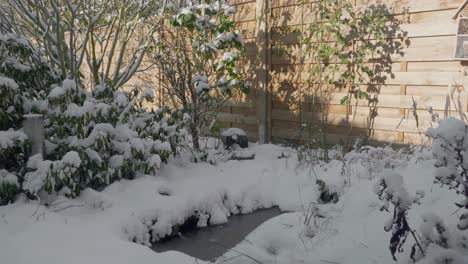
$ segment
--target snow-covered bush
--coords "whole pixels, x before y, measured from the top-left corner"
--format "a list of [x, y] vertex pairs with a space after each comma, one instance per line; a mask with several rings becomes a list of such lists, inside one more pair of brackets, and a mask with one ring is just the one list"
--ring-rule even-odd
[[444, 223], [442, 217], [432, 212], [426, 213], [421, 216], [423, 221], [419, 229], [420, 239], [420, 244], [424, 250], [425, 255], [418, 251], [415, 255], [415, 259], [420, 261], [417, 263], [426, 264], [444, 264], [448, 263], [453, 264], [459, 264], [466, 263], [467, 243], [467, 235], [466, 231], [461, 231], [456, 228], [452, 229]]
[[418, 192], [414, 195], [410, 195], [404, 186], [403, 176], [391, 171], [384, 171], [381, 178], [375, 186], [375, 192], [383, 203], [380, 210], [390, 212], [393, 210], [392, 215], [385, 224], [384, 230], [392, 233], [390, 241], [390, 250], [394, 260], [397, 260], [395, 255], [398, 253], [403, 251], [403, 247], [410, 233], [414, 237], [415, 243], [412, 248], [411, 256], [414, 261], [418, 249], [423, 254], [423, 249], [416, 235], [409, 225], [407, 217], [407, 212], [413, 204], [418, 204], [420, 200], [424, 196], [424, 192]]
[[385, 171], [376, 185], [375, 191], [384, 204], [381, 209], [389, 212], [389, 206], [393, 204], [393, 215], [385, 225], [385, 231], [392, 231], [392, 236], [390, 242], [390, 249], [394, 260], [396, 252], [401, 252], [409, 234], [411, 234], [415, 241], [410, 256], [412, 260], [420, 263], [441, 264], [445, 263], [458, 264], [465, 263], [468, 250], [468, 174], [468, 143], [465, 139], [468, 135], [468, 126], [462, 121], [455, 118], [440, 121], [438, 127], [429, 129], [426, 133], [432, 140], [432, 154], [435, 160], [435, 182], [463, 196], [459, 201], [455, 202], [462, 212], [457, 225], [452, 227], [445, 224], [441, 215], [432, 212], [421, 215], [422, 223], [419, 227], [419, 233], [416, 235], [416, 230], [411, 228], [408, 223], [408, 212], [413, 204], [417, 204], [424, 194], [419, 192], [411, 196], [405, 188], [402, 176], [393, 172]]
[[30, 145], [27, 136], [22, 132], [11, 129], [7, 131], [0, 131], [0, 169], [5, 169], [11, 171], [17, 171], [24, 167], [28, 158], [28, 154], [30, 150]]
[[[358, 177], [372, 179], [381, 172], [386, 169], [394, 169], [408, 164], [407, 160], [411, 158], [414, 152], [413, 147], [395, 149], [391, 145], [381, 146], [360, 145], [360, 141], [357, 141], [351, 150], [347, 152], [344, 151], [344, 146], [336, 145], [328, 149], [328, 162], [332, 162], [337, 161], [341, 162], [341, 175], [347, 178], [351, 178], [352, 174], [358, 171], [362, 174]], [[300, 167], [322, 166], [328, 163], [322, 158], [325, 151], [318, 146], [311, 148], [310, 145], [299, 145], [296, 149]], [[362, 175], [364, 170], [367, 170], [367, 175]]]
[[18, 179], [16, 175], [6, 170], [2, 169], [0, 169], [0, 205], [13, 201], [14, 197], [15, 197], [19, 190], [19, 186]]
[[58, 76], [58, 72], [51, 68], [39, 52], [30, 45], [27, 39], [10, 34], [0, 34], [0, 130], [7, 130], [11, 128], [18, 129], [21, 125], [23, 114], [33, 111], [38, 111], [39, 105], [32, 105], [31, 101], [45, 99], [52, 85], [59, 82]]
[[166, 107], [149, 111], [143, 107], [144, 102], [153, 100], [151, 91], [145, 89], [142, 93], [138, 87], [130, 92], [119, 91], [108, 86], [104, 87], [96, 87], [93, 94], [83, 90], [71, 80], [64, 80], [61, 86], [57, 86], [48, 94], [49, 110], [46, 116], [46, 151], [47, 161], [36, 157], [28, 162], [28, 172], [25, 177], [23, 188], [30, 193], [35, 194], [45, 191], [49, 193], [59, 193], [75, 197], [83, 189], [89, 187], [96, 189], [100, 189], [119, 179], [131, 179], [140, 174], [155, 174], [163, 162], [167, 161], [171, 155], [176, 154], [178, 145], [182, 143], [184, 130], [183, 115]]
[[463, 196], [454, 204], [462, 211], [455, 231], [445, 224], [440, 216], [433, 213], [422, 215], [423, 223], [420, 228], [423, 246], [426, 248], [427, 253], [421, 263], [427, 263], [436, 264], [443, 263], [460, 264], [466, 262], [466, 255], [468, 248], [468, 163], [468, 126], [464, 121], [452, 117], [440, 121], [438, 127], [429, 129], [425, 134], [432, 138], [432, 154], [435, 159], [435, 163], [436, 169], [434, 182], [453, 191], [457, 194]]
[[355, 143], [353, 150], [345, 154], [342, 160], [342, 175], [351, 178], [350, 174], [354, 173], [353, 169], [357, 166], [362, 167], [368, 172], [368, 175], [360, 175], [360, 177], [372, 179], [386, 169], [394, 169], [408, 164], [407, 160], [409, 160], [414, 152], [409, 148], [405, 148], [395, 149], [390, 146], [376, 147], [367, 145], [361, 146]]
[[162, 70], [163, 80], [167, 94], [174, 105], [190, 115], [190, 122], [189, 126], [195, 151], [200, 151], [199, 141], [200, 131], [203, 126], [211, 123], [220, 107], [236, 92], [245, 93], [249, 92], [249, 86], [240, 73], [236, 69], [236, 64], [239, 59], [238, 54], [233, 50], [244, 50], [244, 42], [239, 31], [234, 30], [235, 23], [230, 17], [237, 10], [221, 1], [207, 0], [197, 4], [190, 4], [180, 10], [170, 20], [170, 25], [163, 29], [164, 34], [155, 42], [154, 60]]
[[[131, 179], [140, 174], [155, 174], [157, 169], [172, 155], [177, 152], [178, 145], [182, 143], [184, 131], [184, 120], [189, 118], [176, 111], [172, 111], [167, 107], [149, 110], [144, 107], [145, 103], [153, 101], [154, 91], [149, 88], [144, 89], [136, 88], [130, 92], [120, 91], [113, 85], [98, 85], [90, 92], [85, 90], [72, 79], [59, 80], [59, 75], [41, 55], [22, 38], [11, 35], [0, 35], [0, 57], [3, 61], [0, 65], [0, 128], [6, 131], [0, 131], [0, 203], [11, 202], [20, 190], [31, 197], [44, 192], [74, 196], [87, 187], [99, 189], [121, 178]], [[46, 157], [36, 156], [28, 159], [31, 147], [26, 135], [20, 130], [24, 113], [40, 113], [44, 115], [46, 128]]]
[[463, 196], [456, 204], [460, 209], [465, 210], [460, 217], [458, 225], [459, 230], [468, 230], [468, 138], [468, 126], [461, 120], [452, 117], [441, 121], [438, 127], [429, 129], [426, 134], [433, 139], [432, 148], [432, 153], [436, 161], [435, 165], [437, 168], [435, 178], [435, 182], [450, 189]]
[[20, 176], [25, 172], [26, 164], [31, 147], [26, 135], [20, 129], [24, 114], [34, 112], [40, 112], [48, 109], [41, 106], [42, 100], [46, 98], [48, 92], [53, 84], [58, 82], [57, 71], [51, 68], [43, 58], [40, 52], [33, 48], [28, 41], [23, 37], [19, 37], [13, 34], [0, 34], [0, 154], [0, 204], [12, 201], [19, 190], [19, 187], [22, 181]]

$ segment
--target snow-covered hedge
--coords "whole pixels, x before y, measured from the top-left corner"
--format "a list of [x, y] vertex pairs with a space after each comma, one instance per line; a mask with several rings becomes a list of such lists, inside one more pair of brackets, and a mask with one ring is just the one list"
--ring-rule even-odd
[[0, 131], [0, 169], [4, 169], [13, 170], [13, 171], [17, 168], [21, 168], [26, 164], [28, 152], [30, 151], [30, 145], [28, 141], [27, 136], [22, 132], [11, 129], [7, 131]]
[[12, 34], [0, 34], [0, 130], [6, 130], [10, 128], [18, 129], [21, 124], [23, 114], [32, 111], [37, 111], [36, 106], [32, 102], [45, 99], [50, 89], [52, 84], [59, 82], [57, 71], [51, 68], [40, 52], [34, 49], [24, 37], [19, 37]]
[[[154, 91], [149, 88], [144, 89], [136, 88], [130, 91], [123, 91], [112, 88], [113, 86], [104, 84], [96, 86], [90, 91], [83, 89], [77, 80], [57, 80], [56, 73], [24, 39], [0, 35], [0, 57], [5, 61], [0, 68], [0, 130], [0, 152], [0, 203], [11, 202], [18, 192], [25, 192], [30, 198], [44, 193], [76, 196], [82, 189], [89, 188], [100, 189], [119, 179], [131, 179], [140, 174], [155, 174], [157, 169], [173, 155], [177, 153], [179, 146], [183, 143], [185, 131], [185, 121], [191, 117], [165, 107], [158, 109], [147, 109], [143, 104], [153, 101]], [[30, 146], [27, 137], [21, 130], [22, 115], [29, 113], [40, 113], [44, 115], [46, 132], [45, 157], [39, 155], [29, 158]]]
[[38, 51], [33, 48], [25, 38], [10, 34], [0, 34], [0, 153], [0, 204], [12, 201], [19, 189], [21, 181], [21, 177], [25, 171], [26, 164], [31, 147], [27, 137], [20, 129], [24, 114], [32, 111], [37, 112], [39, 111], [33, 102], [38, 102], [46, 98], [47, 93], [51, 88], [52, 84], [57, 82], [57, 72], [51, 68]]
[[82, 190], [88, 187], [96, 189], [100, 189], [121, 178], [131, 179], [140, 174], [155, 174], [162, 164], [178, 151], [178, 145], [182, 143], [184, 132], [184, 115], [166, 108], [148, 110], [143, 107], [144, 103], [153, 99], [151, 90], [145, 89], [142, 93], [138, 87], [131, 92], [115, 91], [108, 87], [98, 87], [91, 93], [83, 90], [71, 80], [65, 80], [61, 85], [54, 88], [48, 96], [48, 112], [46, 116], [46, 152], [47, 160], [42, 160], [40, 156], [32, 157], [27, 164], [28, 171], [25, 175], [23, 189], [32, 194], [38, 194], [43, 191], [71, 196], [75, 196]]

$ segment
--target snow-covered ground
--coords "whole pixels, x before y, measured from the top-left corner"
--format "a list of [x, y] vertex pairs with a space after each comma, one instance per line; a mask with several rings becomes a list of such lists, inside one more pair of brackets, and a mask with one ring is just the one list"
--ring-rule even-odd
[[[241, 252], [263, 263], [337, 263], [341, 264], [370, 263], [412, 263], [409, 256], [414, 240], [409, 235], [404, 252], [397, 256], [398, 262], [393, 261], [389, 249], [390, 233], [384, 231], [384, 224], [393, 216], [389, 213], [379, 211], [382, 204], [373, 190], [377, 179], [369, 180], [364, 170], [356, 172], [352, 178], [351, 187], [346, 189], [337, 204], [327, 205], [317, 205], [321, 214], [327, 218], [320, 218], [316, 228], [312, 223], [308, 228], [304, 223], [306, 214], [302, 212], [284, 214], [268, 221], [253, 232], [241, 243], [218, 261], [232, 259], [222, 263], [231, 264], [248, 264], [257, 262], [245, 257], [236, 257]], [[445, 189], [433, 184], [433, 161], [425, 153], [410, 160], [409, 164], [395, 170], [403, 175], [406, 187], [409, 193], [423, 190], [426, 194], [426, 198], [422, 200], [420, 205], [412, 207], [409, 213], [410, 226], [418, 231], [422, 221], [421, 215], [431, 212], [450, 217], [458, 208], [452, 203], [457, 199]], [[339, 172], [335, 169], [340, 165], [333, 162], [326, 167], [328, 171], [317, 171], [318, 175], [331, 176]], [[445, 223], [455, 228], [451, 232], [457, 232], [456, 226], [457, 216], [446, 219]], [[462, 263], [468, 263], [468, 257]]]
[[317, 194], [315, 185], [307, 174], [295, 174], [295, 164], [288, 159], [277, 159], [281, 154], [282, 147], [270, 145], [254, 147], [257, 158], [253, 161], [231, 161], [214, 166], [206, 163], [192, 163], [181, 160], [173, 161], [161, 169], [158, 176], [147, 176], [131, 181], [124, 180], [113, 184], [102, 192], [96, 192], [88, 189], [78, 198], [73, 200], [59, 199], [47, 207], [41, 206], [34, 202], [19, 201], [11, 205], [0, 207], [0, 249], [1, 263], [15, 264], [24, 263], [109, 263], [194, 263], [193, 258], [180, 254], [173, 253], [157, 254], [142, 244], [150, 245], [150, 232], [154, 238], [163, 237], [171, 233], [172, 227], [183, 222], [188, 217], [198, 213], [201, 220], [197, 223], [201, 226], [206, 225], [209, 214], [211, 224], [226, 222], [230, 213], [249, 213], [256, 209], [278, 205], [282, 210], [301, 210], [301, 200], [313, 200]]
[[[0, 208], [0, 262], [9, 264], [98, 263], [126, 264], [131, 263], [158, 263], [171, 264], [198, 263], [191, 257], [177, 252], [155, 253], [148, 247], [151, 243], [170, 234], [175, 226], [182, 224], [189, 216], [198, 215], [198, 226], [227, 222], [229, 214], [248, 213], [260, 208], [279, 206], [282, 210], [290, 212], [269, 220], [252, 233], [241, 243], [216, 262], [229, 264], [240, 263], [394, 263], [388, 249], [390, 234], [384, 231], [384, 224], [391, 215], [380, 211], [381, 203], [374, 191], [379, 169], [389, 164], [403, 176], [407, 188], [410, 193], [423, 189], [426, 194], [420, 205], [414, 205], [409, 215], [410, 226], [417, 229], [421, 223], [421, 213], [436, 212], [448, 217], [456, 211], [455, 198], [450, 192], [433, 184], [434, 161], [429, 152], [415, 153], [409, 161], [403, 160], [409, 156], [402, 156], [400, 161], [383, 153], [382, 160], [373, 161], [357, 159], [343, 167], [343, 162], [336, 161], [311, 168], [301, 168], [295, 155], [287, 148], [275, 145], [253, 145], [250, 150], [255, 153], [255, 160], [221, 162], [215, 166], [205, 163], [191, 163], [183, 159], [173, 160], [162, 168], [157, 176], [146, 176], [131, 181], [123, 180], [113, 184], [101, 192], [86, 190], [75, 200], [58, 199], [47, 207], [24, 199]], [[309, 209], [309, 205], [319, 199], [320, 194], [316, 179], [323, 180], [333, 190], [341, 194], [337, 204], [317, 204]], [[401, 263], [408, 263], [410, 248], [413, 242], [408, 238], [407, 249], [398, 257]], [[311, 209], [315, 212], [308, 225], [304, 224], [307, 213]], [[455, 227], [456, 217], [445, 218], [447, 225]]]

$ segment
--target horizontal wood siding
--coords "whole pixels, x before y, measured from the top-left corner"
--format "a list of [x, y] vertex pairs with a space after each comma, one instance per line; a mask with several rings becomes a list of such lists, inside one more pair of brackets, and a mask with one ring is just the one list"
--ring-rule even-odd
[[[468, 83], [464, 64], [453, 59], [456, 38], [457, 22], [451, 18], [464, 0], [352, 0], [357, 8], [366, 8], [378, 2], [387, 4], [392, 11], [392, 16], [402, 22], [401, 29], [407, 32], [402, 40], [402, 54], [392, 56], [393, 63], [390, 65], [392, 74], [387, 74], [385, 84], [381, 87], [375, 107], [378, 115], [373, 121], [369, 119], [369, 105], [362, 100], [357, 106], [348, 108], [340, 104], [340, 100], [347, 92], [339, 87], [331, 87], [333, 92], [329, 99], [328, 130], [331, 141], [338, 141], [347, 135], [358, 136], [366, 136], [379, 141], [419, 144], [424, 137], [423, 132], [429, 127], [434, 125], [427, 110], [431, 107], [443, 117], [446, 113], [456, 116], [468, 113], [468, 98], [463, 86]], [[307, 32], [307, 26], [311, 21], [311, 5], [301, 6], [302, 0], [259, 0], [269, 2], [267, 19], [268, 33], [262, 43], [257, 34], [258, 16], [256, 0], [230, 0], [238, 11], [235, 15], [237, 26], [244, 36], [247, 48], [241, 57], [241, 70], [254, 86], [250, 95], [234, 97], [223, 108], [218, 117], [223, 126], [244, 128], [252, 140], [258, 140], [259, 110], [258, 100], [262, 89], [257, 89], [259, 67], [267, 60], [269, 101], [264, 110], [268, 118], [268, 129], [271, 141], [282, 142], [305, 137], [300, 129], [302, 123], [317, 119], [320, 109], [314, 109], [311, 83], [306, 81], [309, 76], [307, 69], [314, 61], [306, 56], [300, 43], [302, 35]], [[139, 74], [136, 82], [151, 83], [156, 79], [149, 74]], [[268, 58], [262, 58], [263, 44], [267, 44]], [[418, 117], [418, 121], [413, 117], [415, 112]]]
[[[336, 142], [348, 135], [355, 136], [368, 136], [379, 141], [419, 144], [424, 137], [423, 132], [434, 124], [427, 110], [430, 106], [443, 117], [445, 112], [457, 116], [468, 111], [466, 94], [462, 87], [465, 81], [465, 69], [461, 62], [453, 60], [457, 22], [451, 18], [464, 0], [412, 0], [392, 1], [381, 1], [393, 10], [394, 17], [402, 21], [401, 28], [407, 34], [402, 53], [393, 56], [392, 73], [388, 75], [384, 85], [381, 89], [376, 106], [377, 117], [370, 120], [368, 103], [364, 101], [359, 102], [357, 107], [351, 107], [351, 112], [344, 106], [340, 105], [340, 100], [346, 95], [346, 91], [334, 87], [334, 93], [329, 97], [330, 105], [328, 117], [328, 127], [329, 139]], [[272, 101], [271, 117], [273, 141], [285, 141], [308, 136], [300, 132], [301, 124], [317, 118], [319, 110], [313, 108], [312, 100], [314, 100], [308, 79], [307, 65], [314, 62], [305, 55], [300, 44], [301, 36], [307, 29], [307, 24], [311, 22], [309, 18], [312, 10], [299, 4], [297, 0], [272, 0], [272, 15], [271, 42], [272, 60], [270, 89], [272, 94]], [[357, 8], [364, 8], [376, 3], [377, 1], [355, 0]], [[413, 115], [413, 105], [417, 108], [418, 123]], [[303, 102], [299, 106], [298, 101]]]

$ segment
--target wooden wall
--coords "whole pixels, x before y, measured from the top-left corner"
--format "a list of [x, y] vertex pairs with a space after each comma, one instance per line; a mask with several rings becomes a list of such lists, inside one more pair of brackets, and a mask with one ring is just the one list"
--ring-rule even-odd
[[237, 127], [245, 130], [250, 140], [255, 141], [259, 139], [259, 130], [258, 113], [257, 109], [262, 108], [258, 104], [260, 86], [265, 83], [259, 80], [261, 68], [261, 56], [263, 41], [267, 39], [258, 38], [260, 34], [258, 30], [257, 24], [261, 21], [260, 17], [262, 14], [258, 12], [256, 0], [232, 0], [231, 5], [235, 6], [237, 10], [234, 19], [237, 23], [237, 29], [241, 31], [246, 44], [246, 48], [245, 52], [241, 54], [241, 68], [244, 75], [248, 78], [250, 82], [255, 88], [246, 96], [235, 97], [224, 107], [218, 117], [224, 127]]
[[[468, 112], [468, 99], [463, 88], [468, 82], [464, 64], [453, 59], [457, 27], [457, 22], [451, 18], [464, 0], [382, 0], [392, 11], [394, 16], [402, 22], [401, 28], [407, 32], [407, 37], [403, 43], [403, 55], [392, 56], [392, 76], [389, 76], [378, 97], [377, 109], [378, 115], [374, 120], [369, 120], [369, 107], [363, 100], [358, 106], [350, 109], [340, 104], [340, 99], [347, 94], [343, 91], [337, 90], [331, 98], [328, 118], [329, 122], [328, 131], [331, 141], [335, 142], [347, 135], [366, 136], [378, 141], [406, 143], [420, 143], [422, 138], [421, 134], [432, 125], [431, 117], [427, 110], [430, 106], [443, 117], [448, 107], [450, 115], [459, 116], [457, 111]], [[239, 127], [246, 130], [251, 140], [257, 140], [262, 133], [261, 124], [265, 125], [266, 141], [281, 142], [298, 139], [300, 125], [311, 120], [315, 114], [311, 102], [303, 98], [298, 106], [295, 96], [308, 87], [299, 77], [304, 73], [304, 66], [308, 63], [299, 44], [301, 33], [305, 27], [312, 11], [302, 7], [299, 2], [304, 0], [230, 0], [231, 4], [238, 9], [235, 19], [246, 40], [246, 50], [242, 57], [242, 68], [255, 88], [250, 95], [244, 98], [234, 98], [222, 110], [219, 117], [225, 127]], [[377, 2], [373, 0], [354, 0], [355, 6], [364, 8]], [[418, 122], [414, 119], [412, 107], [416, 103]]]
[[[404, 47], [402, 56], [398, 55], [392, 57], [393, 62], [392, 67], [393, 76], [389, 76], [378, 97], [377, 109], [378, 115], [374, 120], [369, 120], [369, 109], [367, 102], [361, 101], [358, 107], [353, 107], [352, 112], [347, 111], [346, 106], [340, 105], [340, 99], [347, 94], [337, 91], [331, 98], [328, 118], [330, 139], [335, 142], [345, 135], [367, 135], [376, 140], [383, 141], [409, 143], [419, 143], [421, 139], [420, 133], [431, 126], [431, 117], [427, 110], [430, 106], [442, 115], [447, 106], [452, 110], [456, 110], [455, 103], [461, 102], [462, 112], [467, 112], [467, 99], [464, 91], [449, 96], [449, 86], [456, 90], [465, 83], [465, 68], [460, 62], [452, 60], [455, 43], [456, 21], [451, 18], [463, 1], [459, 0], [404, 0], [402, 1], [383, 1], [402, 22], [401, 29], [407, 32], [407, 40], [402, 41]], [[297, 97], [294, 92], [307, 89], [306, 84], [300, 81], [298, 77], [307, 62], [301, 55], [302, 50], [299, 44], [301, 33], [312, 11], [298, 4], [296, 0], [272, 0], [269, 9], [270, 14], [269, 21], [270, 32], [269, 37], [271, 60], [269, 60], [270, 78], [269, 86], [271, 103], [268, 111], [271, 140], [280, 141], [298, 138], [300, 125], [311, 119], [314, 115], [311, 103], [304, 99], [302, 105], [297, 106]], [[358, 0], [354, 3], [360, 8], [376, 3], [368, 0]], [[417, 106], [418, 126], [413, 115], [412, 108], [415, 101]], [[353, 132], [349, 129], [353, 121]]]

